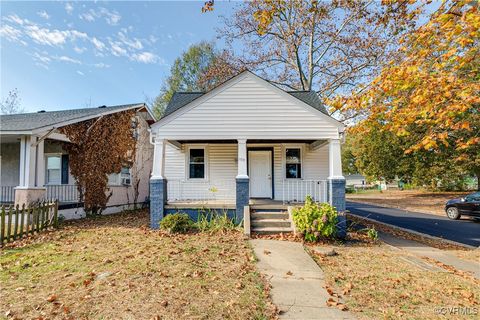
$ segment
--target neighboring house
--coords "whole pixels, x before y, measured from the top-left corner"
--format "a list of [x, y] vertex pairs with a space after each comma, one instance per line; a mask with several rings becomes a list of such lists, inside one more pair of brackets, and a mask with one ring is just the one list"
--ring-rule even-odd
[[340, 146], [345, 127], [342, 123], [329, 116], [316, 93], [301, 91], [290, 92], [284, 91], [246, 70], [209, 92], [179, 92], [174, 94], [165, 111], [165, 116], [150, 127], [154, 147], [154, 162], [150, 188], [151, 212], [151, 226], [156, 229], [164, 215], [172, 212], [183, 211], [194, 217], [200, 212], [211, 209], [224, 210], [241, 222], [244, 216], [244, 207], [250, 205], [252, 210], [270, 210], [283, 209], [290, 204], [304, 201], [309, 194], [318, 202], [330, 202], [340, 211], [345, 211], [345, 181], [342, 174]]
[[360, 187], [368, 185], [367, 184], [366, 177], [360, 174], [348, 174], [350, 175], [345, 175], [346, 185], [349, 186], [356, 186], [354, 187], [360, 186]]
[[66, 136], [59, 133], [57, 129], [64, 126], [128, 110], [136, 110], [135, 122], [137, 143], [136, 160], [131, 167], [124, 167], [120, 174], [110, 174], [109, 179], [109, 188], [113, 192], [107, 206], [106, 213], [118, 212], [133, 204], [134, 194], [138, 192], [138, 202], [145, 203], [148, 199], [149, 191], [149, 179], [152, 162], [153, 148], [149, 141], [149, 126], [154, 122], [154, 118], [144, 103], [117, 106], [64, 110], [60, 111], [5, 115], [0, 116], [0, 203], [29, 203], [41, 199], [58, 199], [60, 203], [60, 213], [67, 218], [84, 217], [84, 213], [74, 177], [70, 174], [69, 161], [69, 156], [62, 146], [70, 142]]

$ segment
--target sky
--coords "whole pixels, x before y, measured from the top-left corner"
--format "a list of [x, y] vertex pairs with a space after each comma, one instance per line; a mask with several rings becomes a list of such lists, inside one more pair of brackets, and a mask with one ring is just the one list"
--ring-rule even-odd
[[[144, 102], [147, 96], [153, 98], [158, 94], [174, 60], [192, 44], [205, 40], [216, 41], [218, 28], [222, 25], [222, 17], [231, 15], [236, 5], [235, 1], [215, 1], [215, 11], [202, 14], [201, 9], [204, 1], [158, 1], [154, 2], [128, 1], [121, 2], [89, 1], [57, 1], [11, 2], [1, 1], [0, 36], [0, 76], [1, 98], [5, 98], [10, 90], [17, 88], [22, 108], [27, 112], [46, 111]], [[221, 40], [217, 40], [218, 46], [222, 46]]]

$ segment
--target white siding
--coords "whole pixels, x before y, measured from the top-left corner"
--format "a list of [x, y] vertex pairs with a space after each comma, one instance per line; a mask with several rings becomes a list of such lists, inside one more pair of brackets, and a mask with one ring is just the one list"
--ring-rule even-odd
[[239, 138], [254, 139], [273, 139], [277, 138], [290, 139], [326, 139], [339, 137], [339, 126], [334, 121], [318, 111], [270, 85], [252, 75], [246, 75], [236, 82], [222, 90], [213, 91], [192, 104], [179, 111], [180, 115], [172, 115], [158, 122], [153, 128], [156, 133], [163, 138], [175, 140], [190, 139], [235, 139]]
[[[186, 174], [186, 151], [189, 145], [184, 145], [181, 150], [176, 149], [168, 144], [166, 150], [165, 175], [167, 180], [167, 184], [170, 192], [169, 199], [173, 200], [173, 193], [181, 197], [185, 200], [192, 200], [198, 197], [213, 196], [220, 200], [235, 200], [235, 178], [237, 174], [237, 144], [206, 144], [207, 156], [207, 168], [208, 172], [206, 181], [196, 181], [187, 179]], [[283, 182], [285, 178], [285, 147], [290, 146], [301, 147], [303, 151], [302, 154], [302, 180], [326, 180], [328, 176], [328, 145], [313, 151], [309, 150], [308, 145], [302, 144], [278, 144], [248, 144], [248, 147], [273, 147], [274, 151], [274, 166], [273, 170], [274, 178], [274, 198], [277, 200], [283, 200]], [[214, 196], [208, 189], [214, 187], [220, 190]], [[302, 199], [307, 191], [304, 187], [300, 192], [298, 196]]]

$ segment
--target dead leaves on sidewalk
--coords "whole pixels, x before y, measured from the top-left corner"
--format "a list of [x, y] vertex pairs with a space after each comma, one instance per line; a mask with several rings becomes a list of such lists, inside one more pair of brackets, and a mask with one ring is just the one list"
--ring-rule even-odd
[[[327, 285], [326, 284], [325, 288], [327, 292], [331, 297], [326, 301], [326, 305], [330, 307], [335, 307], [342, 311], [347, 311], [348, 307], [343, 303], [340, 300], [342, 297], [332, 289], [333, 288]], [[350, 290], [351, 288], [352, 287], [350, 283]]]

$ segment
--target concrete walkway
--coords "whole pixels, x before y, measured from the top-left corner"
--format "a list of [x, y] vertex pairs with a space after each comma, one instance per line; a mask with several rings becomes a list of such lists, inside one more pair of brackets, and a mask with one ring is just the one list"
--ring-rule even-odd
[[351, 314], [333, 307], [327, 307], [326, 302], [330, 297], [325, 288], [324, 276], [322, 271], [309, 255], [305, 251], [301, 243], [284, 241], [255, 239], [251, 241], [256, 256], [258, 260], [258, 267], [261, 273], [265, 274], [272, 286], [271, 290], [273, 302], [280, 310], [279, 319], [355, 319]]
[[395, 237], [389, 234], [383, 233], [379, 233], [380, 239], [390, 245], [397, 248], [419, 257], [427, 257], [438, 261], [446, 265], [452, 266], [459, 270], [472, 273], [472, 275], [478, 279], [480, 279], [480, 260], [477, 263], [461, 259], [445, 250], [442, 250], [428, 246], [424, 244], [411, 240]]

